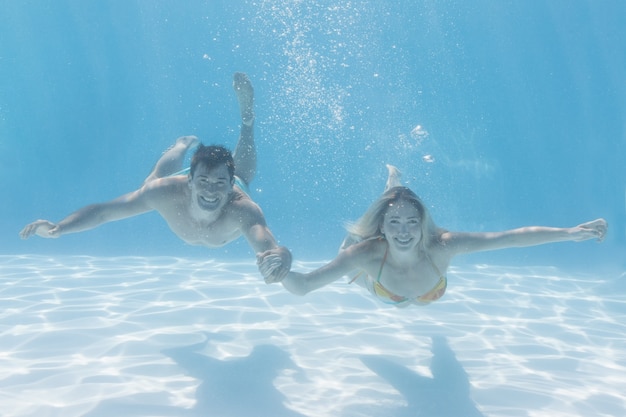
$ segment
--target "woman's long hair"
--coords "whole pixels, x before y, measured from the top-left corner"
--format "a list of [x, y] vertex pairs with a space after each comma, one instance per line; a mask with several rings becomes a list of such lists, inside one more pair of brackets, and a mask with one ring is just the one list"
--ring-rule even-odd
[[371, 205], [368, 209], [355, 223], [347, 223], [346, 228], [349, 234], [342, 246], [343, 249], [357, 242], [373, 238], [384, 237], [381, 228], [384, 220], [384, 216], [390, 206], [399, 201], [406, 201], [415, 207], [419, 213], [422, 236], [419, 244], [424, 249], [428, 248], [434, 241], [438, 241], [440, 235], [445, 231], [435, 225], [426, 207], [415, 193], [407, 187], [402, 186], [398, 186], [390, 189]]

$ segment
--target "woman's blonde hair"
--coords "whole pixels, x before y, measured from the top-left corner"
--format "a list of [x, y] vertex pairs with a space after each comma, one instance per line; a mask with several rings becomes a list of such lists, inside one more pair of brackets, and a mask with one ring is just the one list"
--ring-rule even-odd
[[398, 186], [392, 188], [387, 191], [369, 207], [367, 211], [355, 223], [348, 223], [346, 226], [349, 235], [344, 242], [344, 248], [354, 243], [372, 238], [383, 237], [381, 229], [384, 220], [384, 216], [390, 206], [399, 201], [406, 201], [415, 207], [419, 213], [421, 226], [422, 236], [420, 243], [422, 249], [426, 249], [435, 241], [439, 240], [439, 236], [445, 231], [436, 226], [424, 204], [414, 192], [408, 188], [403, 186]]

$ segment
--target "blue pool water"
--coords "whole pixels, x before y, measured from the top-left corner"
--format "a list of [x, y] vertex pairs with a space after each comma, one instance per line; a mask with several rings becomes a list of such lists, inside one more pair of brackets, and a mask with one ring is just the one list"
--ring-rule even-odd
[[[616, 387], [626, 366], [624, 274], [626, 267], [626, 83], [626, 4], [621, 1], [352, 1], [111, 1], [0, 1], [0, 191], [4, 197], [0, 209], [0, 303], [0, 366], [4, 369], [0, 392], [13, 415], [106, 415], [107, 408], [132, 403], [135, 415], [178, 415], [218, 411], [193, 400], [196, 392], [212, 393], [202, 375], [190, 375], [171, 352], [200, 352], [227, 375], [226, 358], [250, 358], [256, 346], [268, 357], [292, 361], [250, 391], [274, 399], [265, 409], [275, 415], [488, 415], [624, 415], [626, 399]], [[250, 190], [279, 241], [290, 248], [301, 269], [333, 257], [342, 239], [344, 222], [356, 219], [384, 188], [387, 162], [401, 168], [404, 181], [423, 198], [439, 225], [454, 230], [499, 230], [534, 224], [568, 227], [603, 216], [610, 224], [606, 242], [567, 243], [470, 255], [457, 260], [445, 302], [418, 310], [392, 310], [341, 282], [312, 297], [293, 297], [277, 286], [264, 286], [251, 265], [254, 256], [243, 239], [217, 250], [185, 245], [154, 212], [55, 240], [19, 240], [18, 231], [38, 217], [55, 221], [89, 203], [111, 199], [140, 185], [161, 153], [180, 135], [196, 135], [204, 142], [235, 146], [239, 127], [238, 107], [230, 84], [235, 71], [247, 72], [255, 88], [258, 171]], [[418, 403], [426, 390], [447, 382], [445, 373], [428, 380], [430, 357], [442, 352], [445, 366], [461, 386], [452, 391], [465, 399], [456, 411], [424, 411]], [[59, 342], [58, 352], [48, 356], [48, 340], [65, 340], [76, 337], [76, 350]], [[256, 334], [249, 316], [256, 308], [269, 314]], [[152, 290], [177, 296], [172, 302], [141, 295]], [[407, 389], [399, 365], [407, 369], [415, 384]], [[223, 415], [246, 414], [224, 404]], [[141, 308], [169, 323], [150, 321]], [[65, 392], [42, 398], [55, 385]], [[79, 317], [95, 315], [100, 328]], [[114, 300], [107, 299], [108, 288], [118, 289]], [[105, 342], [96, 329], [108, 328]], [[191, 266], [214, 271], [201, 275]], [[339, 350], [338, 332], [347, 340]], [[331, 398], [320, 405], [315, 396]], [[365, 377], [362, 389], [353, 381]]]

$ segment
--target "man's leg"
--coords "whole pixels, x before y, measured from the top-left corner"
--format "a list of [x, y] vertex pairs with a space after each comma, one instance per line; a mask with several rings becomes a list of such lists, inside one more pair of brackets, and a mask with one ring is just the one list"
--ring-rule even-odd
[[178, 138], [174, 144], [164, 152], [160, 159], [158, 160], [149, 176], [144, 180], [144, 184], [156, 179], [166, 177], [180, 171], [182, 167], [187, 150], [198, 143], [197, 137], [193, 136], [184, 136], [179, 138]]
[[233, 157], [235, 164], [235, 175], [237, 176], [248, 185], [252, 180], [256, 173], [256, 150], [254, 142], [254, 110], [253, 106], [254, 92], [252, 85], [246, 74], [242, 73], [234, 73], [233, 87], [237, 96], [242, 121], [239, 139], [237, 144], [233, 153]]

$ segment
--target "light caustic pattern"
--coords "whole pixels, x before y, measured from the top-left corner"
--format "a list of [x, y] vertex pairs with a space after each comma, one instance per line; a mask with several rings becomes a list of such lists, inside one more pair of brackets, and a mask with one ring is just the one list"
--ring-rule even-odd
[[[454, 268], [449, 272], [449, 290], [440, 302], [421, 308], [396, 309], [374, 299], [359, 287], [341, 281], [303, 297], [292, 296], [279, 285], [265, 285], [253, 262], [232, 263], [178, 258], [122, 258], [4, 256], [0, 258], [0, 401], [3, 417], [48, 416], [241, 416], [258, 415], [334, 417], [421, 415], [432, 416], [622, 416], [626, 409], [626, 322], [623, 277], [570, 276], [554, 268], [515, 268], [484, 265]], [[296, 263], [294, 269], [305, 271], [321, 263]]]

